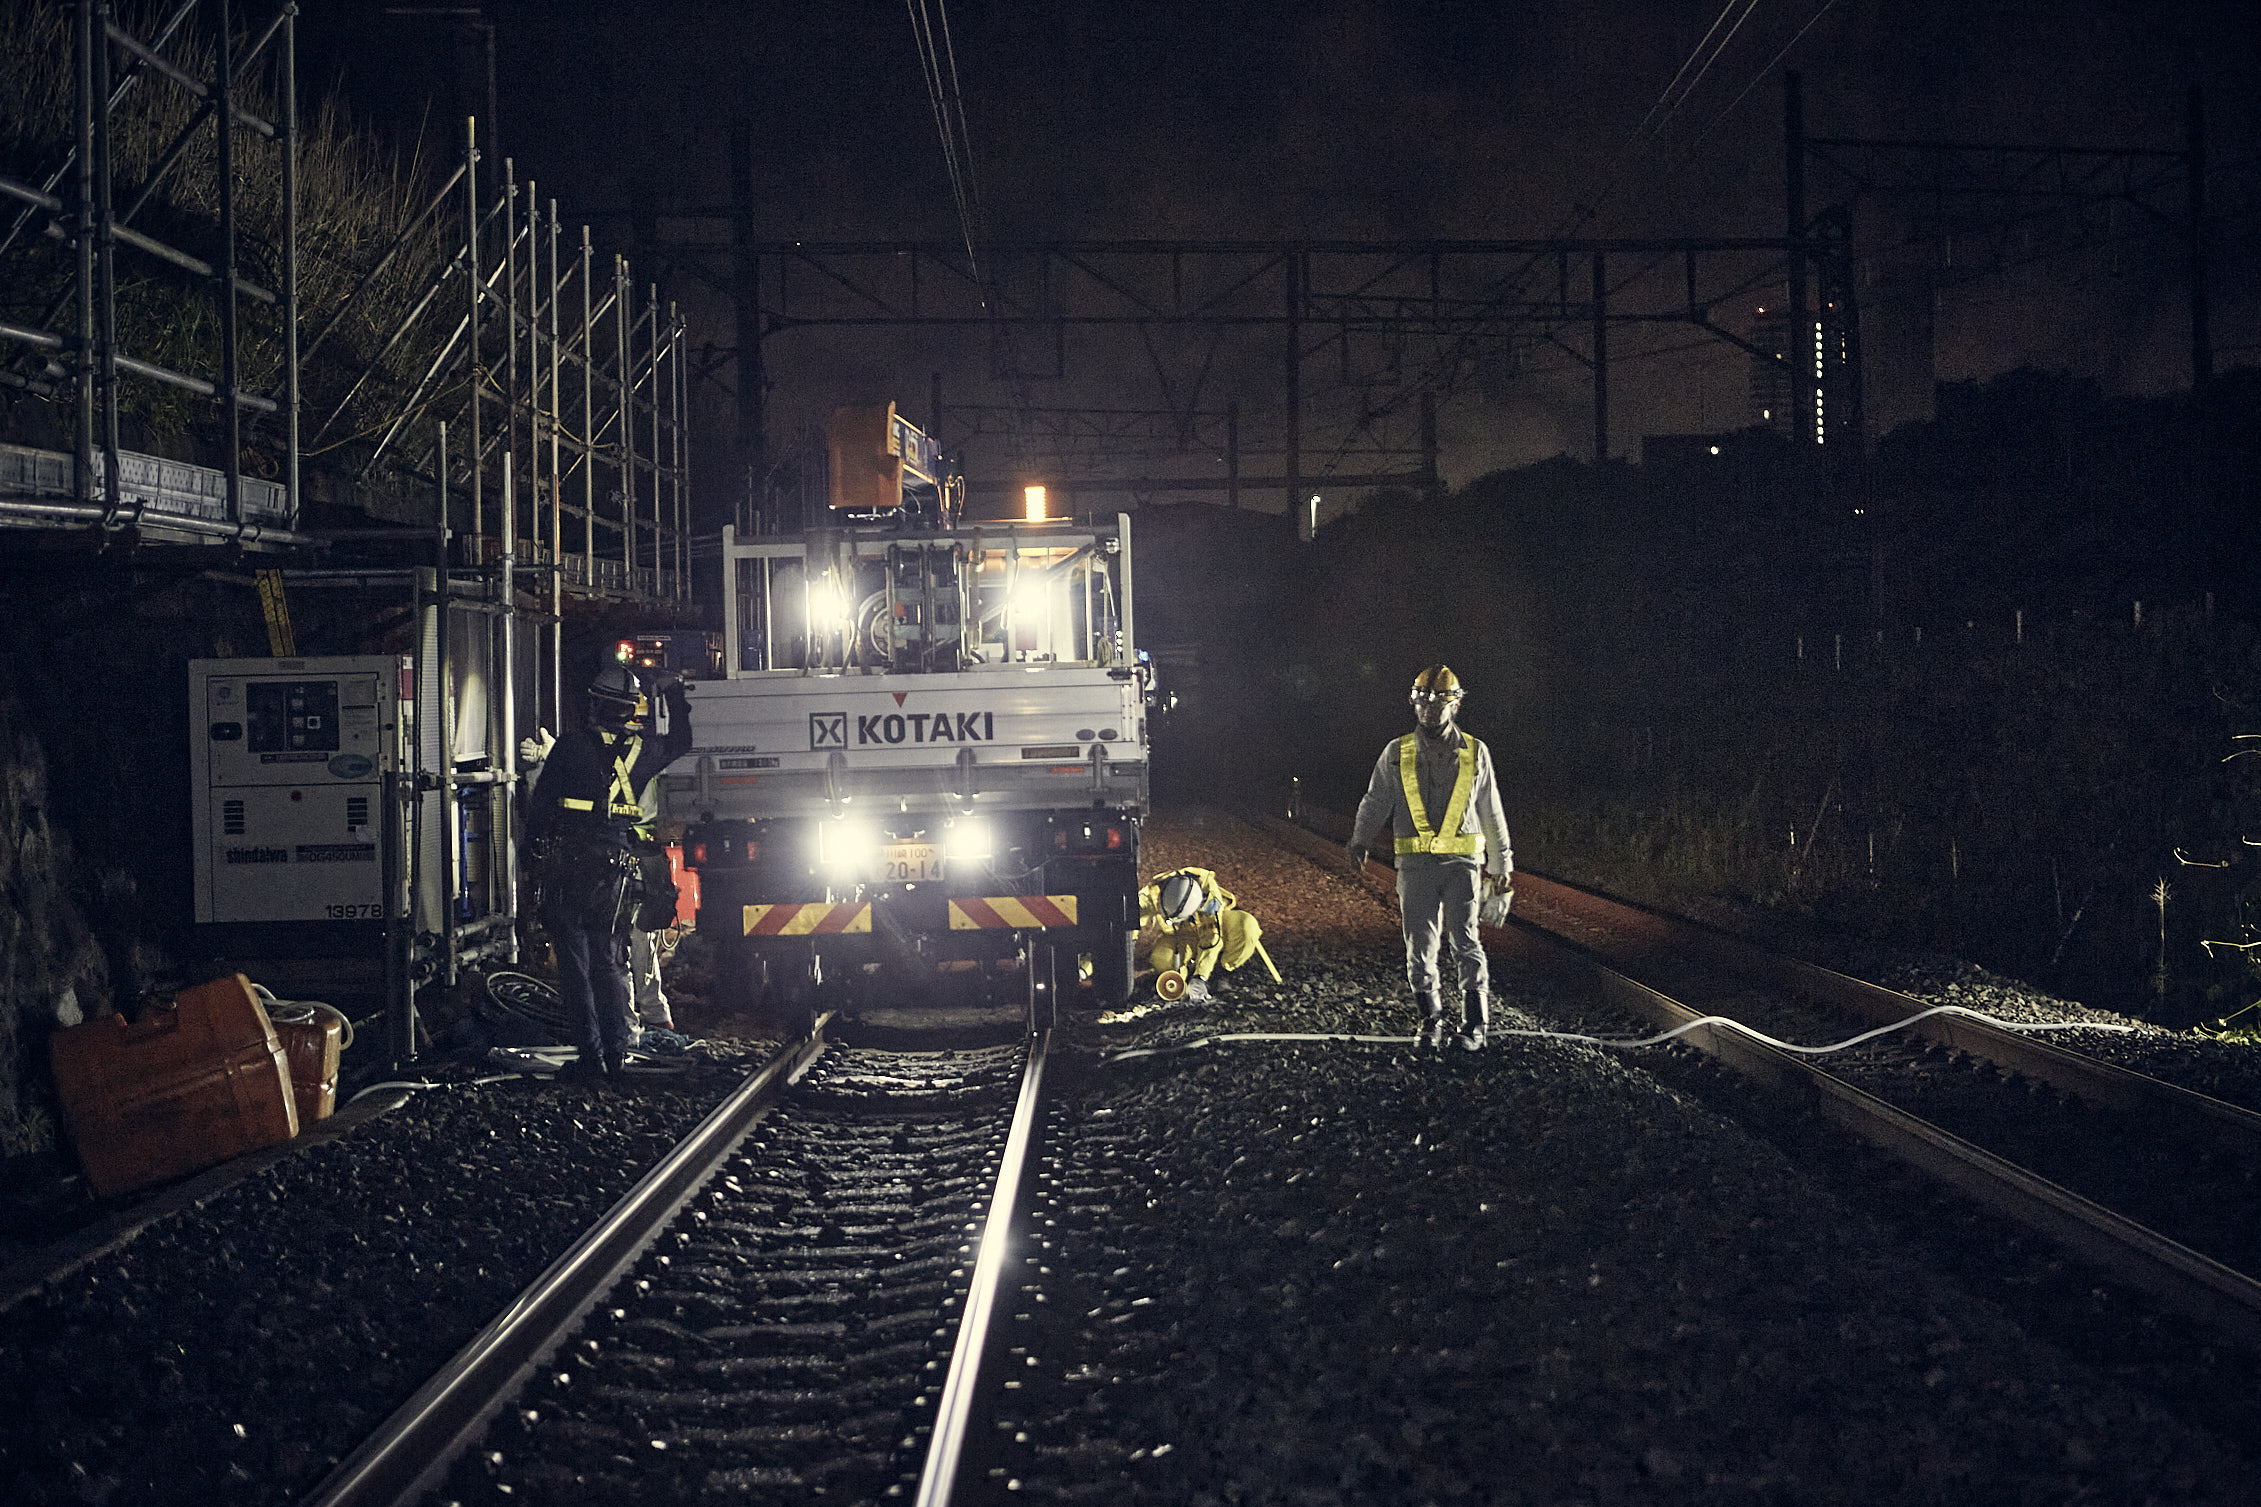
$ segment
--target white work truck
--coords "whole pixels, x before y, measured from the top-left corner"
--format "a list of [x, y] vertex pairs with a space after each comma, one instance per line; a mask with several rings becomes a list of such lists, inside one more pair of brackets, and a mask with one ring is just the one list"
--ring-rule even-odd
[[908, 513], [802, 534], [723, 535], [724, 678], [691, 683], [694, 744], [660, 779], [663, 816], [683, 822], [686, 860], [700, 875], [699, 929], [713, 948], [725, 996], [801, 1027], [818, 1008], [865, 1000], [1025, 999], [1032, 1026], [1048, 1025], [1059, 995], [1086, 981], [1100, 1003], [1128, 997], [1137, 920], [1139, 831], [1148, 809], [1148, 667], [1134, 646], [1130, 520], [973, 522]]

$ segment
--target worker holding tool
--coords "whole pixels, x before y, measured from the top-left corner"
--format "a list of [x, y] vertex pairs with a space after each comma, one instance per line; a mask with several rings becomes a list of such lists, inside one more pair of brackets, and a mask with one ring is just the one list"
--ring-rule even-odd
[[1147, 946], [1145, 964], [1156, 971], [1156, 987], [1165, 999], [1184, 998], [1203, 1003], [1210, 997], [1209, 980], [1220, 965], [1229, 973], [1254, 958], [1261, 960], [1275, 983], [1282, 978], [1261, 945], [1261, 925], [1254, 916], [1238, 908], [1235, 896], [1220, 886], [1213, 871], [1188, 866], [1159, 876], [1142, 889], [1140, 897], [1140, 929]]
[[1410, 695], [1416, 730], [1384, 746], [1356, 815], [1346, 851], [1354, 870], [1362, 869], [1367, 852], [1387, 828], [1392, 832], [1408, 976], [1422, 1015], [1423, 1044], [1441, 1048], [1448, 1033], [1439, 966], [1440, 941], [1450, 944], [1463, 1000], [1459, 1046], [1474, 1051], [1486, 1045], [1489, 1020], [1488, 966], [1479, 935], [1480, 921], [1503, 922], [1514, 873], [1510, 842], [1489, 749], [1455, 722], [1464, 688], [1450, 667], [1435, 663], [1417, 674]]
[[690, 706], [679, 675], [655, 676], [653, 688], [666, 716], [657, 734], [637, 726], [643, 698], [632, 670], [608, 662], [588, 684], [591, 725], [555, 740], [527, 804], [527, 835], [542, 896], [540, 914], [556, 948], [559, 991], [578, 1051], [578, 1060], [559, 1076], [584, 1082], [622, 1081], [632, 1028], [628, 966], [629, 937], [644, 897], [645, 795], [662, 770], [691, 746]]

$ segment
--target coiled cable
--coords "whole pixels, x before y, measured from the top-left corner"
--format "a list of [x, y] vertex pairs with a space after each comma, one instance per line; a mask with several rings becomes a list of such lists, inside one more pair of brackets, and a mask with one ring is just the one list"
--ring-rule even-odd
[[341, 1052], [351, 1047], [355, 1037], [354, 1023], [343, 1011], [325, 1002], [310, 1000], [283, 1000], [268, 986], [253, 981], [249, 984], [270, 1021], [279, 1024], [310, 1025], [320, 1016], [326, 1015], [339, 1020], [342, 1029], [340, 1047]]

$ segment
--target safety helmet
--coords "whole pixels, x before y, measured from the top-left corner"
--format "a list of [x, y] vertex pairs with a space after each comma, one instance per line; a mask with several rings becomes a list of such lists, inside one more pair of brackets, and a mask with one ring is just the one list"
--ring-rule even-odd
[[1464, 695], [1464, 689], [1457, 675], [1447, 666], [1440, 663], [1423, 668], [1415, 677], [1411, 691], [1414, 700], [1458, 700]]
[[636, 677], [627, 666], [614, 662], [609, 662], [600, 667], [586, 687], [594, 713], [600, 721], [625, 723], [635, 714], [641, 695]]
[[1186, 874], [1181, 873], [1168, 876], [1162, 882], [1159, 893], [1160, 912], [1164, 920], [1173, 924], [1185, 922], [1195, 916], [1201, 901], [1201, 888], [1197, 880]]

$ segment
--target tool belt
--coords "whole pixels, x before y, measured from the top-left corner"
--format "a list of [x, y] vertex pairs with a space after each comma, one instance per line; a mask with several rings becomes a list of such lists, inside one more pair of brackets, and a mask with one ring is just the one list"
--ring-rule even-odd
[[607, 839], [560, 837], [551, 840], [540, 866], [541, 910], [552, 925], [572, 925], [601, 933], [618, 934], [624, 931], [642, 891], [641, 864], [634, 850]]
[[638, 864], [639, 897], [633, 920], [634, 929], [646, 932], [656, 932], [675, 924], [679, 894], [666, 848], [656, 843], [646, 842], [638, 845], [634, 855]]

